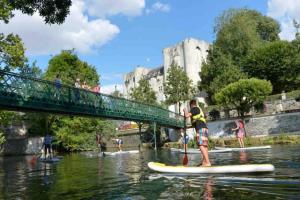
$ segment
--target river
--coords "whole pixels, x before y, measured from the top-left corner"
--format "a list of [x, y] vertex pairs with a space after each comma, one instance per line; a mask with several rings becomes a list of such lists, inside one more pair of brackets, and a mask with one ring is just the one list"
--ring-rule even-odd
[[[158, 161], [170, 164], [181, 164], [183, 155], [165, 150], [154, 151], [149, 149], [138, 154], [124, 155], [109, 157], [97, 157], [95, 153], [89, 152], [65, 155], [60, 162], [52, 163], [32, 162], [32, 156], [12, 157], [0, 157], [0, 199], [27, 199], [32, 200], [51, 199], [55, 200], [80, 199], [120, 199], [124, 200], [155, 199], [247, 199], [255, 200], [262, 199], [300, 199], [300, 145], [276, 145], [269, 149], [241, 152], [210, 154], [211, 161], [215, 165], [239, 164], [248, 163], [272, 163], [276, 168], [274, 173], [254, 174], [234, 174], [200, 175], [179, 176], [162, 174], [150, 171], [147, 167], [148, 161]], [[196, 165], [199, 161], [201, 155], [189, 155], [189, 165]]]

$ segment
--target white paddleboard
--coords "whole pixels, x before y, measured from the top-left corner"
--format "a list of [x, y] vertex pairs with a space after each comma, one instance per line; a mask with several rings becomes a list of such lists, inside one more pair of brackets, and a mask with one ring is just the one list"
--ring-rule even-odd
[[49, 158], [43, 159], [45, 158], [40, 158], [39, 161], [44, 162], [50, 163], [55, 162], [57, 162], [61, 160], [60, 158], [55, 157], [53, 158]]
[[131, 150], [129, 151], [124, 151], [110, 152], [104, 152], [105, 156], [112, 156], [116, 155], [129, 154], [134, 154], [139, 153], [139, 150]]
[[271, 172], [275, 170], [275, 167], [271, 164], [255, 164], [235, 165], [216, 166], [206, 167], [199, 167], [177, 166], [169, 166], [162, 163], [154, 162], [149, 162], [148, 165], [149, 168], [154, 171], [166, 173], [170, 173], [191, 174], [199, 174], [203, 173], [207, 174], [220, 173], [243, 173], [264, 172]]
[[215, 150], [217, 149], [211, 150], [207, 151], [210, 153], [221, 153], [230, 152], [233, 150], [230, 148], [225, 148], [227, 149], [223, 149]]
[[178, 152], [182, 150], [181, 149], [175, 148], [170, 148], [170, 150], [174, 152]]
[[[225, 149], [210, 150], [207, 152], [212, 153], [221, 153], [230, 152], [233, 150], [229, 148], [227, 148]], [[197, 149], [192, 148], [194, 149], [189, 148], [188, 150], [187, 148], [187, 153], [190, 154], [198, 154], [201, 152], [199, 151], [201, 150]], [[185, 152], [183, 149], [179, 149], [171, 148], [171, 151], [182, 153], [186, 153]]]
[[233, 151], [248, 150], [252, 150], [265, 149], [269, 149], [272, 147], [270, 146], [254, 146], [252, 147], [238, 148], [231, 148], [219, 147], [215, 147], [216, 150], [220, 150], [231, 149]]

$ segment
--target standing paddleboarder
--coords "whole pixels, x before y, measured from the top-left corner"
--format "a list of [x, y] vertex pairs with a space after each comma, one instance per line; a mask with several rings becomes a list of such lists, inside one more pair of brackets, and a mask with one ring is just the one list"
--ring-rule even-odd
[[121, 153], [122, 150], [123, 140], [118, 138], [113, 138], [115, 139], [111, 139], [114, 141], [118, 148]]
[[232, 131], [236, 131], [236, 136], [238, 140], [240, 147], [240, 148], [244, 148], [244, 141], [243, 141], [245, 134], [245, 132], [243, 120], [239, 119], [235, 121], [236, 127], [232, 129]]
[[197, 104], [196, 100], [191, 100], [190, 103], [190, 110], [188, 113], [186, 109], [184, 109], [184, 114], [186, 118], [191, 118], [192, 126], [195, 128], [196, 132], [197, 142], [200, 150], [202, 154], [202, 163], [201, 163], [197, 166], [211, 166], [211, 165], [208, 154], [208, 130], [205, 119], [204, 114], [201, 108], [197, 106]]

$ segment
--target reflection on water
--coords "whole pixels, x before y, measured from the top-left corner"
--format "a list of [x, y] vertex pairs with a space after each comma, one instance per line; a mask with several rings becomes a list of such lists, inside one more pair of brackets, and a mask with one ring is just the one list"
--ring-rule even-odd
[[240, 164], [244, 164], [248, 163], [247, 154], [245, 150], [241, 150], [239, 153]]
[[[230, 174], [200, 175], [185, 175], [163, 174], [150, 171], [147, 167], [148, 161], [158, 161], [169, 164], [181, 164], [183, 155], [166, 150], [162, 151], [145, 151], [138, 154], [124, 155], [118, 155], [110, 157], [97, 157], [96, 153], [66, 155], [59, 163], [43, 163], [38, 161], [34, 162], [32, 156], [22, 157], [0, 157], [0, 199], [90, 199], [188, 199], [270, 199], [300, 199], [300, 146], [275, 146], [271, 149], [210, 154], [213, 165], [256, 163], [273, 163], [277, 169], [274, 173], [262, 174]], [[188, 155], [190, 165], [196, 165], [199, 161], [201, 155]]]

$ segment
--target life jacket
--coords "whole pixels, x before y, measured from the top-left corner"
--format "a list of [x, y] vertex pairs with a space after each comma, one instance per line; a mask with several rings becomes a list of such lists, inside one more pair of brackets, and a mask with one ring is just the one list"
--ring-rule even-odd
[[192, 123], [197, 122], [195, 121], [199, 120], [203, 122], [206, 123], [206, 119], [204, 118], [204, 114], [201, 108], [198, 107], [196, 108], [199, 108], [200, 112], [199, 114], [192, 116]]

